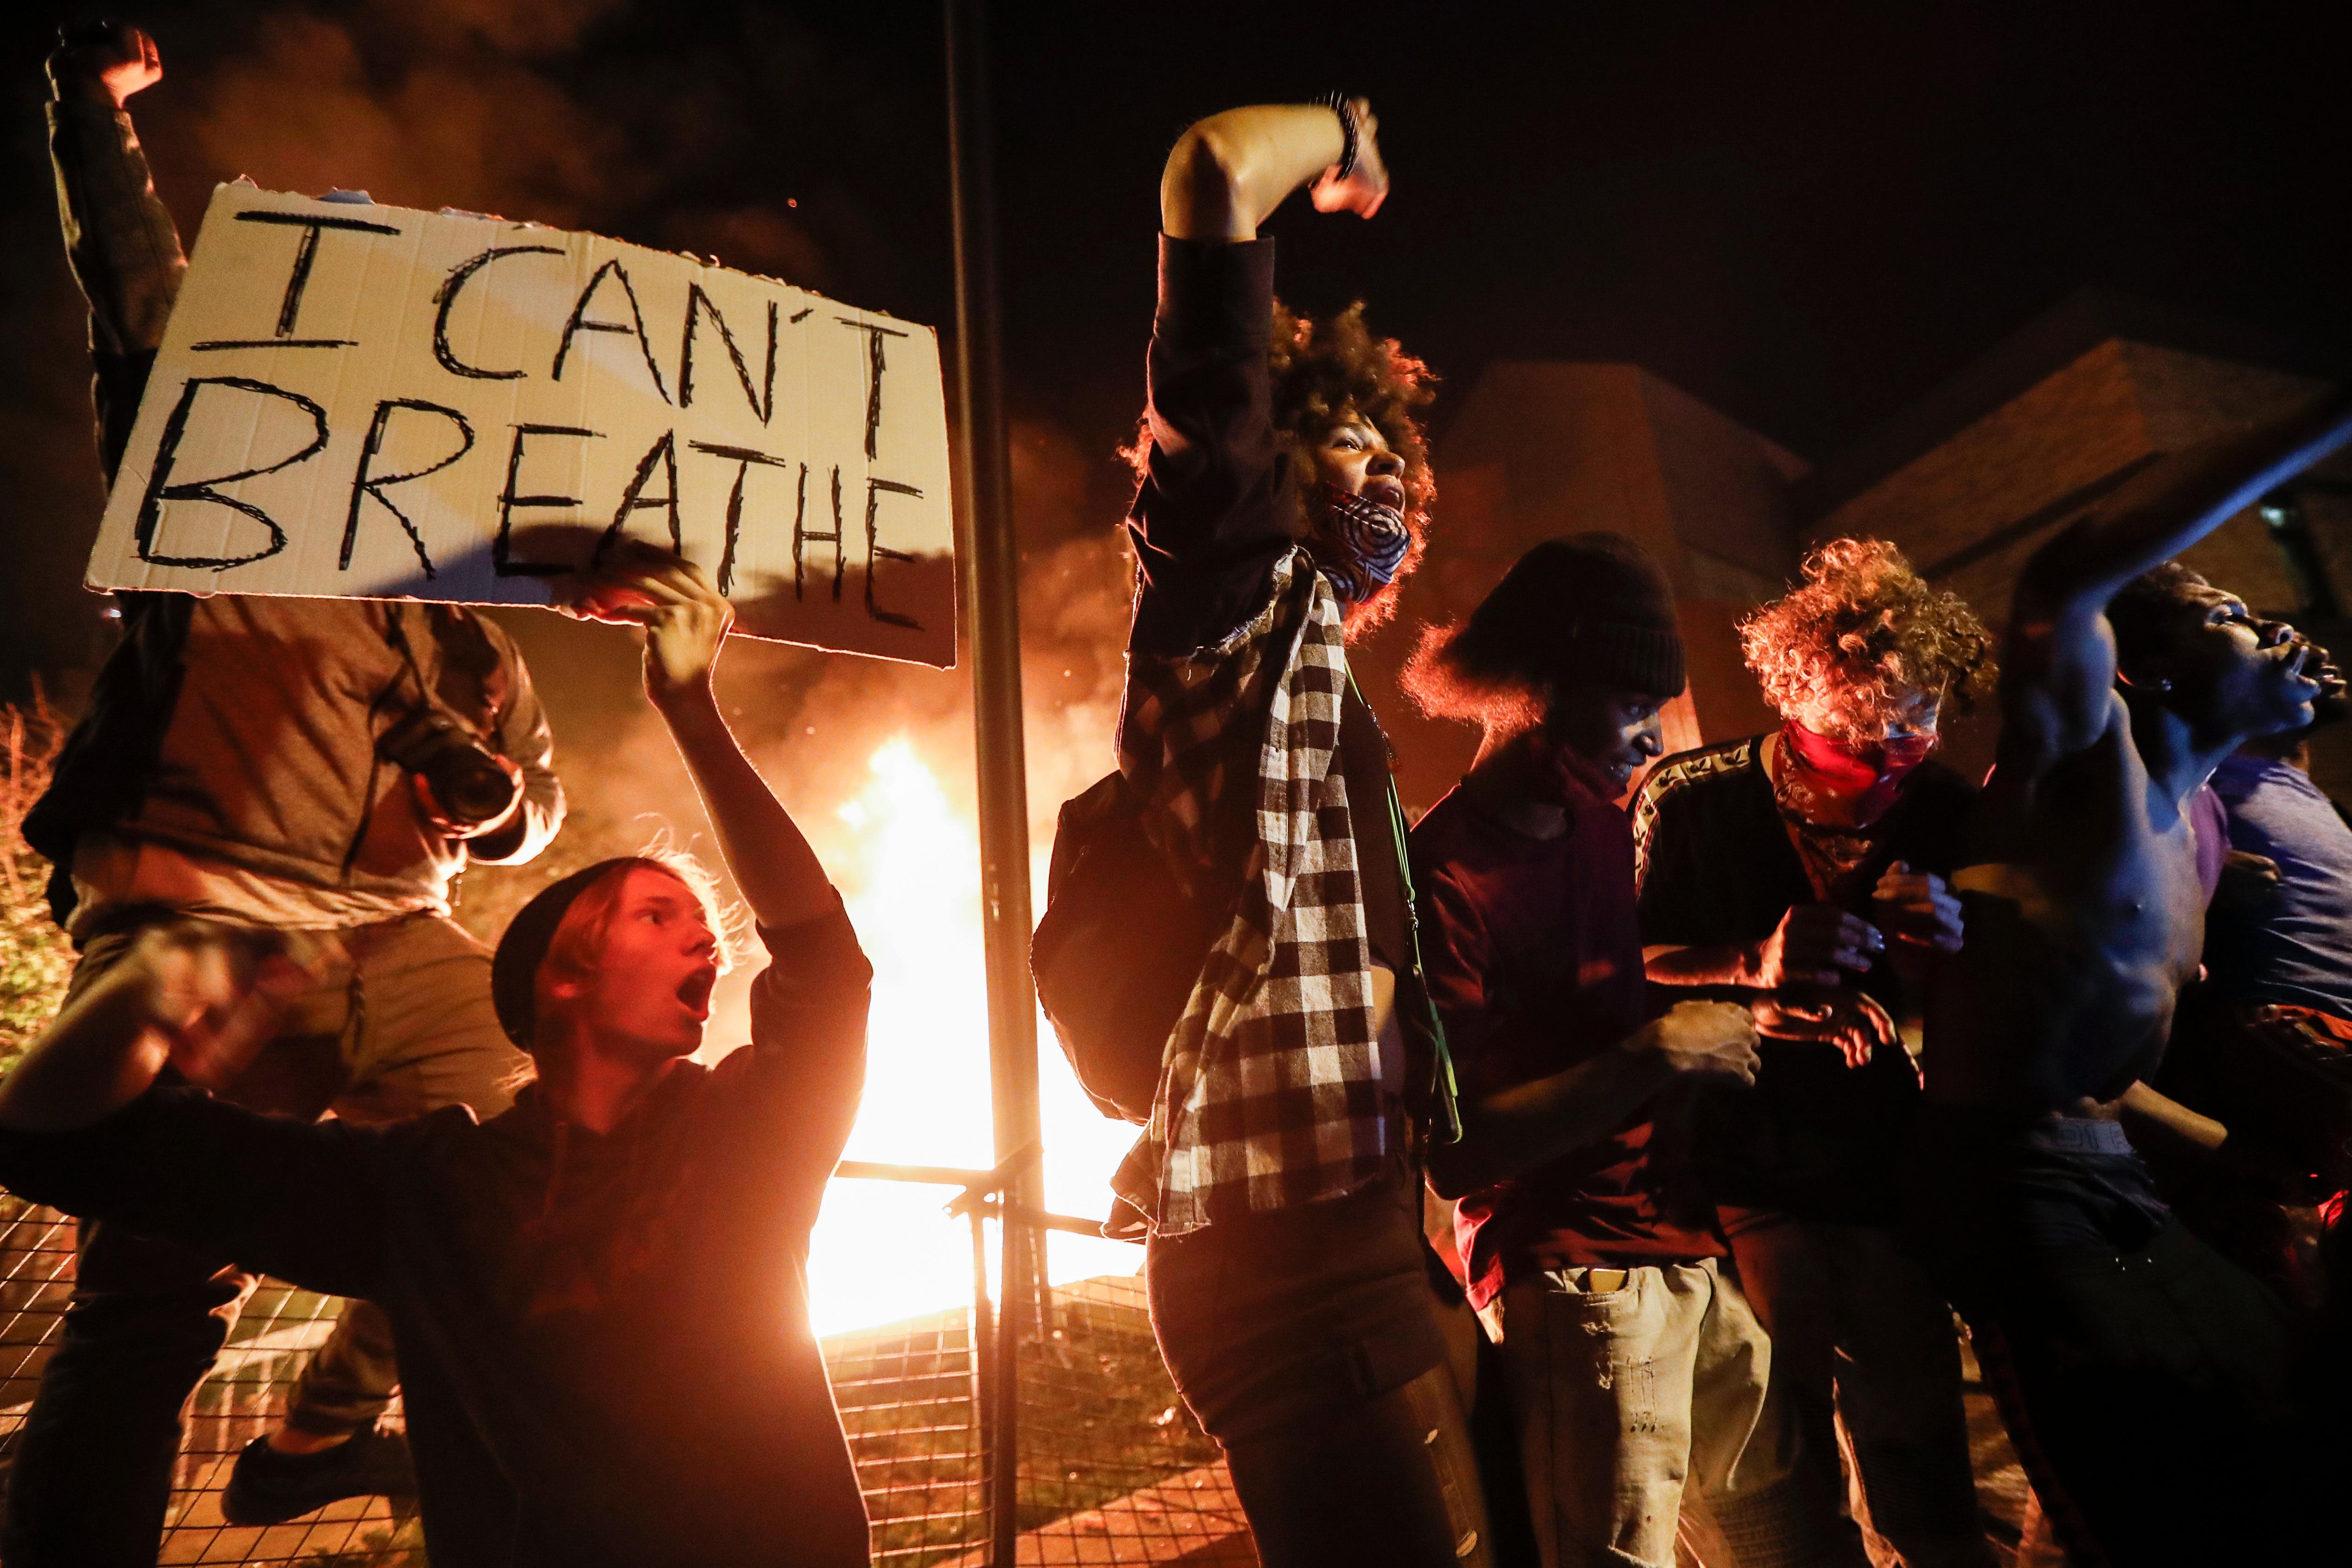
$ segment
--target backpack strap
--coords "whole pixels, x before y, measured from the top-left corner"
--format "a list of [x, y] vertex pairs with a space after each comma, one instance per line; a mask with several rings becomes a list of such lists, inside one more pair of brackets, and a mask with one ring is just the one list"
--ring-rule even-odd
[[[1417, 897], [1410, 865], [1407, 826], [1391, 769], [1383, 768], [1387, 835], [1396, 863], [1405, 917], [1410, 985], [1413, 1011], [1410, 1021], [1431, 1044], [1433, 1053], [1432, 1136], [1439, 1144], [1457, 1144], [1462, 1136], [1458, 1086], [1442, 1019], [1430, 995], [1423, 962]], [[1347, 674], [1349, 687], [1360, 702], [1365, 701], [1350, 667]]]

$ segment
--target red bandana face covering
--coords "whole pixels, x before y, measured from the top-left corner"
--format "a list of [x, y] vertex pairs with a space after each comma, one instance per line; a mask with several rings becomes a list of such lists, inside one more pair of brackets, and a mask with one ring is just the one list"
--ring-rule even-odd
[[1777, 793], [1784, 808], [1806, 823], [1836, 828], [1865, 828], [1875, 822], [1895, 802], [1906, 778], [1933, 750], [1939, 737], [1933, 730], [1895, 735], [1881, 742], [1857, 744], [1831, 739], [1789, 719], [1782, 727]]

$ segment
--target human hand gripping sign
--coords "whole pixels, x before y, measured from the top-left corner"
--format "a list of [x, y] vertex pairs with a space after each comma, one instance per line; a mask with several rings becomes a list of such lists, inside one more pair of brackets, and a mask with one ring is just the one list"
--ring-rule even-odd
[[599, 571], [565, 580], [560, 586], [558, 607], [577, 618], [639, 626], [645, 631], [644, 678], [648, 699], [662, 711], [685, 699], [708, 696], [719, 649], [734, 620], [733, 608], [696, 565], [658, 549], [632, 541], [616, 552], [614, 562]]

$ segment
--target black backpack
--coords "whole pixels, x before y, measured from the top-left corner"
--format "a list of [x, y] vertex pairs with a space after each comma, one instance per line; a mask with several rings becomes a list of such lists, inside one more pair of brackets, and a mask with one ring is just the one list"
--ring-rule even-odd
[[1115, 771], [1062, 806], [1048, 870], [1047, 908], [1034, 935], [1029, 962], [1041, 1003], [1081, 1086], [1104, 1115], [1140, 1124], [1149, 1122], [1160, 1079], [1164, 1045], [1182, 1013], [1213, 945], [1228, 927], [1239, 888], [1222, 897], [1188, 895], [1143, 830], [1138, 807], [1123, 776]]

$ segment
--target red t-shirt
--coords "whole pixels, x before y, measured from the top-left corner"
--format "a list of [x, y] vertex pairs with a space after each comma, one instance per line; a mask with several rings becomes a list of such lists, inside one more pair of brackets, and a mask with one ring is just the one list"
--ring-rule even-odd
[[[1645, 998], [1631, 821], [1613, 802], [1580, 793], [1559, 838], [1537, 840], [1494, 819], [1458, 788], [1435, 805], [1412, 831], [1412, 850], [1422, 904], [1423, 962], [1466, 1101], [1553, 1074], [1616, 1046], [1644, 1023]], [[1682, 1182], [1653, 1152], [1653, 1108], [1644, 1107], [1606, 1138], [1462, 1200], [1455, 1218], [1473, 1302], [1484, 1306], [1511, 1280], [1542, 1268], [1692, 1261], [1727, 1250], [1709, 1225], [1676, 1222], [1669, 1192]]]

